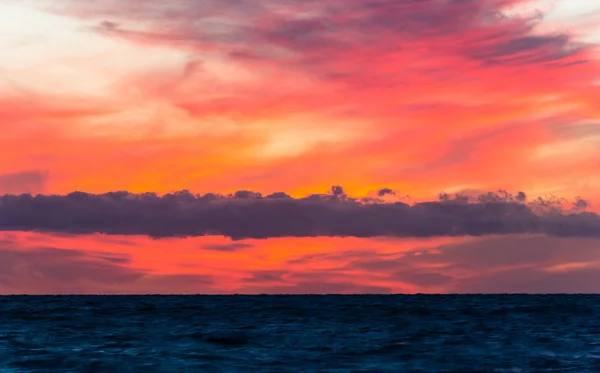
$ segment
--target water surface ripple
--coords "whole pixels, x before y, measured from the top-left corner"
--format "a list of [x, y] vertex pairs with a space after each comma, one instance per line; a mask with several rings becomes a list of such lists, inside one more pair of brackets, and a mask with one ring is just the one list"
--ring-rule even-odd
[[340, 296], [0, 296], [0, 372], [128, 372], [448, 372], [600, 372], [600, 296], [592, 295], [372, 295]]

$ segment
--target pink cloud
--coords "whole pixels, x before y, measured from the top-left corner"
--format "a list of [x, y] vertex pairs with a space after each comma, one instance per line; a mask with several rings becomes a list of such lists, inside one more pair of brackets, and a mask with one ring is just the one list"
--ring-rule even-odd
[[103, 236], [91, 235], [64, 237], [25, 233], [11, 233], [0, 240], [1, 273], [0, 278], [0, 293], [92, 293], [241, 293], [245, 294], [272, 293], [304, 294], [309, 293], [387, 293], [552, 292], [599, 292], [597, 279], [600, 274], [599, 240], [588, 238], [556, 238], [539, 235], [496, 236], [464, 239], [432, 239], [399, 240], [311, 238], [302, 240], [287, 238], [243, 241], [248, 246], [241, 251], [215, 251], [201, 248], [210, 245], [227, 245], [233, 243], [222, 237], [208, 237], [159, 241], [135, 236], [124, 242], [116, 241], [111, 243], [101, 240]]

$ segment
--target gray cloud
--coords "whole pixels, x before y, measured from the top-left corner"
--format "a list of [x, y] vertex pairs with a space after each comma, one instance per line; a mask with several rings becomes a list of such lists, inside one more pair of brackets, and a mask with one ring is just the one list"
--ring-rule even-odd
[[360, 284], [356, 279], [351, 276], [340, 271], [339, 270], [314, 270], [307, 272], [302, 272], [278, 270], [267, 270], [251, 271], [250, 276], [244, 279], [244, 287], [239, 289], [240, 292], [249, 293], [290, 294], [348, 294], [367, 293], [386, 294], [391, 292], [390, 288], [384, 286], [368, 285]]
[[451, 276], [441, 273], [434, 272], [430, 270], [404, 270], [394, 273], [391, 277], [392, 279], [406, 283], [425, 287], [432, 286], [440, 286], [445, 285], [452, 281], [454, 278]]
[[[544, 14], [536, 13], [520, 17], [504, 15], [503, 10], [514, 4], [515, 0], [460, 0], [438, 1], [410, 0], [367, 0], [359, 1], [327, 0], [280, 0], [228, 1], [226, 6], [223, 2], [212, 0], [199, 2], [190, 0], [140, 4], [129, 1], [100, 0], [92, 3], [71, 0], [68, 7], [61, 4], [60, 11], [68, 9], [77, 16], [95, 19], [98, 24], [97, 29], [104, 34], [161, 43], [171, 43], [192, 49], [218, 46], [232, 57], [261, 63], [281, 61], [281, 49], [293, 52], [295, 65], [327, 77], [349, 81], [368, 73], [372, 57], [395, 53], [400, 49], [412, 47], [415, 41], [423, 41], [436, 53], [454, 54], [487, 64], [537, 64], [557, 61], [577, 54], [587, 46], [575, 43], [568, 34], [532, 33]], [[150, 32], [127, 28], [131, 20], [142, 20], [152, 25]], [[361, 59], [353, 58], [353, 66], [339, 66], [352, 55], [362, 55]], [[389, 76], [377, 80], [389, 85]], [[371, 83], [377, 77], [371, 76]]]
[[287, 274], [287, 271], [271, 270], [264, 270], [260, 271], [255, 271], [250, 273], [250, 277], [245, 278], [243, 281], [247, 283], [251, 283], [274, 282], [283, 282], [283, 276]]
[[96, 252], [94, 256], [95, 258], [100, 259], [107, 262], [117, 264], [128, 264], [132, 263], [132, 259], [130, 255], [113, 253], [107, 252]]
[[150, 294], [165, 293], [202, 293], [214, 291], [211, 287], [213, 283], [212, 276], [199, 274], [159, 275], [144, 269], [130, 267], [131, 259], [128, 255], [82, 250], [45, 247], [23, 248], [16, 241], [9, 243], [0, 241], [0, 294], [119, 294], [142, 293]]
[[13, 173], [0, 174], [0, 194], [13, 194], [26, 193], [35, 194], [43, 192], [48, 178], [47, 173], [40, 171], [25, 171]]
[[536, 64], [556, 61], [577, 53], [586, 47], [582, 44], [575, 44], [566, 34], [531, 36], [524, 35], [511, 38], [504, 40], [499, 40], [495, 43], [486, 45], [468, 52], [471, 58], [490, 64]]
[[387, 195], [395, 195], [395, 193], [392, 189], [388, 188], [383, 188], [379, 190], [378, 191], [377, 193], [378, 197], [383, 197]]
[[135, 281], [144, 275], [143, 271], [131, 269], [114, 262], [113, 258], [106, 258], [101, 255], [95, 260], [83, 251], [70, 249], [62, 249], [46, 247], [25, 250], [3, 247], [0, 251], [0, 282], [7, 284], [12, 283], [14, 279], [20, 277], [26, 273], [30, 276], [36, 277], [39, 282], [47, 281], [51, 282], [70, 283], [84, 281], [107, 283], [119, 283]]
[[208, 244], [202, 245], [202, 249], [216, 251], [222, 251], [227, 252], [236, 251], [253, 247], [253, 245], [244, 243], [230, 243], [228, 244]]
[[365, 237], [390, 236], [401, 237], [474, 236], [494, 234], [541, 233], [556, 236], [600, 237], [600, 217], [595, 213], [564, 211], [552, 201], [537, 200], [527, 204], [519, 202], [521, 195], [514, 196], [495, 193], [482, 194], [471, 203], [469, 197], [458, 196], [453, 198], [443, 195], [441, 200], [410, 205], [405, 203], [363, 203], [346, 195], [341, 187], [334, 187], [331, 194], [310, 196], [296, 199], [285, 196], [264, 198], [259, 193], [224, 196], [214, 194], [194, 195], [185, 191], [159, 197], [152, 193], [140, 194], [116, 192], [99, 195], [77, 192], [62, 196], [54, 195], [7, 195], [0, 198], [0, 230], [42, 231], [74, 234], [97, 233], [128, 235], [147, 235], [158, 238], [163, 237], [221, 235], [235, 239], [281, 237], [344, 236]]
[[505, 270], [500, 272], [489, 275], [484, 275], [461, 281], [460, 286], [455, 286], [456, 290], [462, 293], [592, 293], [597, 294], [600, 290], [600, 267], [584, 268], [561, 272], [550, 272], [537, 269], [526, 268]]
[[288, 264], [302, 264], [310, 262], [314, 260], [322, 260], [333, 261], [346, 260], [354, 258], [359, 258], [363, 259], [371, 257], [377, 258], [386, 255], [384, 254], [379, 254], [374, 250], [347, 250], [342, 252], [324, 253], [319, 253], [307, 255], [303, 255], [287, 261]]
[[600, 260], [600, 252], [596, 252], [600, 245], [600, 241], [594, 238], [561, 238], [533, 235], [511, 235], [504, 237], [493, 237], [488, 239], [449, 244], [433, 248], [416, 250], [406, 253], [399, 257], [391, 258], [381, 257], [377, 258], [369, 257], [357, 258], [349, 264], [349, 268], [356, 268], [374, 271], [383, 271], [435, 266], [437, 268], [473, 271], [479, 270], [484, 271], [493, 270], [499, 268], [531, 266], [542, 266], [560, 264], [561, 260], [568, 261], [582, 262]]
[[391, 280], [426, 288], [435, 287], [436, 291], [467, 293], [568, 293], [589, 292], [596, 293], [600, 291], [600, 240], [589, 238], [560, 238], [537, 235], [512, 235], [504, 237], [495, 237], [416, 250], [405, 253], [399, 253], [394, 257], [375, 256], [355, 257], [346, 265], [345, 269], [370, 271], [386, 276]]

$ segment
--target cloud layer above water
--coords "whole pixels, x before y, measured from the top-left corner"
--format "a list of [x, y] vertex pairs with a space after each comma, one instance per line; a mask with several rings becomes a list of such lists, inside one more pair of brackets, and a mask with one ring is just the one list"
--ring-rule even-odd
[[[0, 229], [7, 230], [42, 231], [69, 233], [100, 233], [122, 235], [146, 235], [158, 238], [165, 237], [219, 235], [239, 239], [250, 238], [335, 236], [366, 237], [390, 236], [399, 237], [476, 236], [483, 235], [537, 233], [555, 236], [600, 237], [600, 217], [596, 214], [583, 211], [588, 205], [584, 200], [577, 199], [568, 211], [555, 201], [536, 200], [526, 204], [526, 194], [490, 193], [474, 196], [462, 195], [450, 196], [443, 194], [435, 201], [410, 204], [402, 202], [386, 202], [373, 198], [356, 199], [348, 197], [340, 186], [333, 186], [329, 194], [316, 194], [301, 198], [293, 198], [283, 193], [275, 193], [264, 197], [259, 193], [240, 191], [232, 195], [224, 196], [215, 194], [195, 195], [186, 191], [160, 196], [153, 194], [134, 194], [119, 192], [97, 195], [78, 192], [64, 196], [26, 195], [0, 197]], [[230, 250], [236, 248], [213, 246], [214, 250]]]

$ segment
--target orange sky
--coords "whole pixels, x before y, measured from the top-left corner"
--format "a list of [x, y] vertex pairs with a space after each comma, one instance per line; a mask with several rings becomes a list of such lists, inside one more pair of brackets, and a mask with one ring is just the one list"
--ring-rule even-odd
[[[385, 187], [413, 202], [435, 199], [439, 192], [523, 190], [531, 197], [554, 195], [571, 199], [579, 196], [591, 202], [588, 211], [600, 212], [594, 201], [600, 201], [600, 32], [600, 5], [588, 0], [512, 0], [424, 1], [260, 0], [230, 3], [219, 0], [170, 2], [9, 0], [0, 4], [0, 194], [66, 194], [76, 191], [103, 193], [114, 191], [167, 193], [184, 189], [203, 194], [251, 190], [263, 193], [284, 192], [294, 197], [327, 192], [332, 185], [341, 185], [350, 196], [370, 196]], [[600, 291], [600, 286], [586, 287], [592, 278], [600, 279], [594, 247], [600, 248], [600, 240], [524, 235], [418, 239], [308, 237], [234, 241], [218, 236], [156, 240], [141, 236], [57, 235], [8, 231], [0, 243], [1, 270], [0, 292], [375, 292], [530, 291]], [[95, 257], [97, 252], [112, 253], [123, 261]], [[427, 249], [439, 254], [435, 259], [418, 254]], [[206, 245], [226, 245], [220, 249], [206, 249]]]

